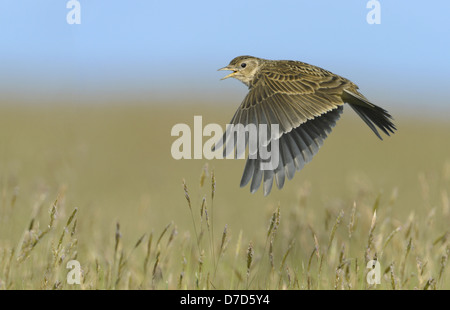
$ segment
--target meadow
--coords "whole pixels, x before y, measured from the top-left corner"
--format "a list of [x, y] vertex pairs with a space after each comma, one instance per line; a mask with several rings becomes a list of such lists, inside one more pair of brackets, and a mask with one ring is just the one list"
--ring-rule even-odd
[[[236, 106], [204, 104], [188, 105], [157, 105], [149, 103], [105, 104], [58, 104], [28, 105], [3, 102], [0, 106], [0, 289], [450, 289], [448, 258], [450, 251], [449, 234], [450, 212], [450, 124], [442, 120], [393, 113], [399, 132], [381, 142], [348, 107], [316, 157], [281, 190], [274, 188], [268, 197], [264, 197], [261, 190], [252, 195], [247, 188], [238, 188], [245, 161], [241, 160], [174, 160], [171, 156], [171, 127], [178, 123], [192, 124], [194, 115], [202, 115], [204, 123], [226, 124], [231, 118]], [[67, 262], [74, 259], [81, 263], [82, 277], [80, 285], [67, 283]], [[378, 261], [381, 269], [380, 284], [368, 283], [367, 274], [371, 271], [365, 266], [372, 260]]]

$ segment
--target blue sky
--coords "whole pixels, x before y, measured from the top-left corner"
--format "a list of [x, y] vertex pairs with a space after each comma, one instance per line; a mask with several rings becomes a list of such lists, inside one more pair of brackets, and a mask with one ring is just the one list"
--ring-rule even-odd
[[450, 96], [450, 1], [432, 1], [379, 0], [381, 7], [381, 25], [369, 25], [366, 21], [368, 0], [264, 1], [215, 1], [81, 0], [81, 25], [69, 25], [66, 21], [66, 0], [0, 0], [0, 93], [4, 97], [15, 97], [30, 101], [49, 97], [54, 99], [66, 93], [85, 101], [96, 94], [105, 97], [126, 94], [172, 98], [183, 97], [188, 93], [207, 96], [230, 91], [243, 95], [246, 89], [236, 81], [218, 81], [224, 73], [215, 71], [236, 56], [244, 54], [273, 59], [291, 59], [304, 61], [322, 67], [353, 80], [370, 99], [389, 100], [400, 107], [406, 104], [417, 106], [447, 107]]

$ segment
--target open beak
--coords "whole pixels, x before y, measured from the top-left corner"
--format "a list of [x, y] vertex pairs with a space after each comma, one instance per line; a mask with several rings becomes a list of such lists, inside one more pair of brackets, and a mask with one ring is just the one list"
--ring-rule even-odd
[[234, 76], [237, 72], [236, 70], [229, 67], [230, 66], [225, 66], [227, 67], [224, 67], [220, 69], [217, 70], [220, 71], [233, 71], [233, 72], [227, 75], [220, 80], [223, 80]]

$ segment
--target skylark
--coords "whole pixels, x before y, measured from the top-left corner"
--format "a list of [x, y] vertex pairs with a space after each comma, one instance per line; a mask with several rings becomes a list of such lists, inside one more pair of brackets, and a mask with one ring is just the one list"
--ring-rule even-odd
[[[382, 139], [376, 127], [386, 134], [394, 133], [396, 128], [389, 113], [380, 107], [373, 104], [358, 91], [358, 86], [349, 80], [318, 67], [303, 62], [286, 60], [270, 60], [247, 56], [240, 56], [233, 59], [226, 67], [219, 69], [233, 71], [222, 79], [233, 77], [239, 80], [249, 87], [249, 91], [230, 123], [235, 125], [262, 124], [279, 124], [279, 162], [276, 169], [270, 170], [264, 170], [260, 169], [261, 158], [247, 159], [240, 185], [245, 186], [251, 181], [250, 189], [252, 193], [256, 192], [263, 181], [264, 195], [269, 195], [274, 179], [279, 189], [283, 188], [285, 177], [292, 179], [295, 173], [303, 168], [304, 164], [309, 162], [318, 151], [324, 140], [334, 127], [342, 112], [344, 103], [348, 103], [377, 136]], [[229, 139], [226, 132], [221, 142], [216, 144], [216, 148], [221, 147]], [[237, 146], [235, 138], [233, 147]]]

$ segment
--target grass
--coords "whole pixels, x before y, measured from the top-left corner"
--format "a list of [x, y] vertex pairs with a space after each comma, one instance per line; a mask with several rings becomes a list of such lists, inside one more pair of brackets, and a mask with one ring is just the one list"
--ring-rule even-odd
[[[348, 110], [314, 160], [280, 191], [275, 189], [267, 199], [259, 192], [254, 195], [238, 187], [244, 161], [209, 161], [203, 160], [175, 161], [170, 157], [171, 127], [180, 122], [191, 124], [194, 115], [203, 115], [205, 124], [210, 122], [227, 123], [231, 109], [218, 107], [215, 111], [205, 106], [177, 107], [177, 115], [171, 107], [117, 106], [22, 106], [2, 105], [0, 112], [0, 289], [450, 289], [448, 265], [450, 205], [449, 201], [450, 165], [449, 126], [444, 123], [397, 118], [398, 133], [380, 143]], [[80, 285], [67, 284], [67, 263], [74, 258], [81, 263], [82, 280]], [[381, 268], [381, 285], [370, 285], [366, 280], [368, 272], [367, 262], [377, 260]]]

